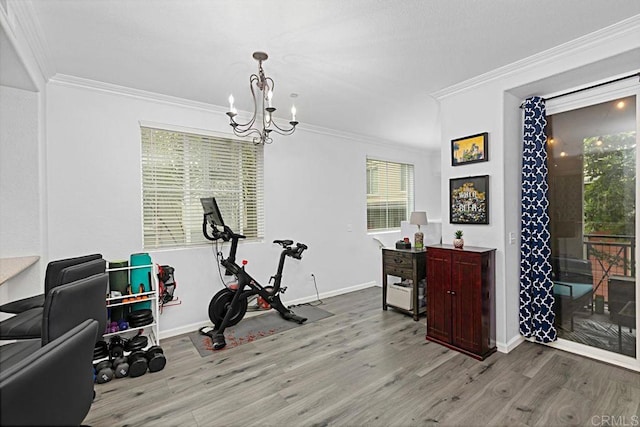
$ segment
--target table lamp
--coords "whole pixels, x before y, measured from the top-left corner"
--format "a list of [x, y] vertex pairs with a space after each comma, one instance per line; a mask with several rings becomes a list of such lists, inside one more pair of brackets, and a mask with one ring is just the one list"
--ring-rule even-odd
[[411, 212], [410, 220], [410, 224], [417, 225], [418, 229], [414, 236], [414, 249], [424, 249], [424, 233], [421, 232], [420, 227], [422, 225], [426, 225], [428, 224], [426, 212], [422, 211]]

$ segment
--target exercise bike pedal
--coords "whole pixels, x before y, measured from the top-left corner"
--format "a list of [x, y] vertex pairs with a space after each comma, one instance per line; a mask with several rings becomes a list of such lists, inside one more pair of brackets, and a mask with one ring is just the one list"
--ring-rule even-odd
[[226, 340], [225, 342], [224, 334], [214, 334], [216, 335], [212, 338], [213, 344], [213, 350], [219, 350], [223, 349], [226, 345]]

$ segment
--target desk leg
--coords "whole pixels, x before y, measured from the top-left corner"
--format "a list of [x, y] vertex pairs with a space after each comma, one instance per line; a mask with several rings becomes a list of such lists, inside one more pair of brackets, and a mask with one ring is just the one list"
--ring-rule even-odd
[[387, 275], [383, 268], [383, 284], [382, 289], [383, 287], [382, 300], [382, 306], [383, 310], [387, 310], [387, 305], [386, 301], [387, 295]]
[[418, 285], [418, 276], [416, 267], [414, 265], [413, 284], [413, 300], [414, 298], [413, 304], [414, 308], [413, 313], [413, 320], [418, 322], [419, 318], [419, 312], [420, 308], [419, 304]]

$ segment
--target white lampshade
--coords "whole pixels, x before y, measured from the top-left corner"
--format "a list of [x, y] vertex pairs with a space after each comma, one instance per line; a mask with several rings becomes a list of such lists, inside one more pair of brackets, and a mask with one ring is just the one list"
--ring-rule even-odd
[[425, 211], [416, 211], [411, 213], [410, 220], [410, 224], [421, 226], [419, 225], [427, 225], [428, 223], [427, 219], [427, 215]]

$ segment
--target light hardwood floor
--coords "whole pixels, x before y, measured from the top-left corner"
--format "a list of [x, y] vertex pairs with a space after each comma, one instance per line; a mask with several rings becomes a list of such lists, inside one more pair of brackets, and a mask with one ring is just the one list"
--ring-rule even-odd
[[381, 426], [553, 426], [578, 425], [587, 426], [640, 426], [640, 374], [532, 343], [524, 343], [508, 354], [496, 353], [481, 362], [425, 340], [426, 327], [424, 317], [418, 323], [402, 313], [381, 310], [381, 288], [371, 288], [327, 299], [322, 308], [335, 314], [331, 317], [202, 358], [186, 336], [175, 337], [161, 342], [169, 363], [163, 371], [136, 378], [117, 379], [95, 387], [97, 395], [85, 424], [96, 426]]

